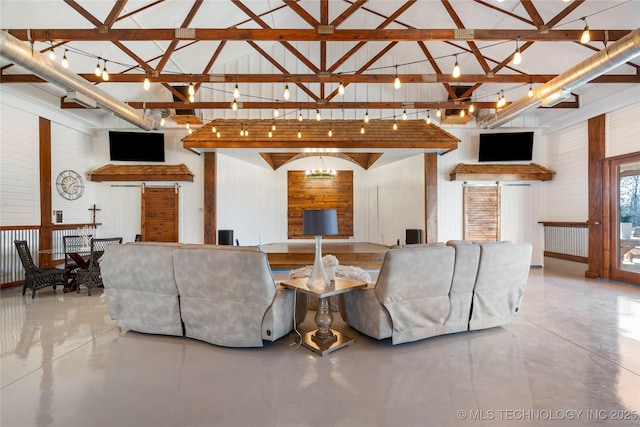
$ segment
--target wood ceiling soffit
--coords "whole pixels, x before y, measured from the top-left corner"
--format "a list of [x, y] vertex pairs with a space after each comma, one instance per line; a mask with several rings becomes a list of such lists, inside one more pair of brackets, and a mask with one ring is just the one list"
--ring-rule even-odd
[[94, 182], [113, 181], [184, 181], [193, 182], [194, 175], [185, 164], [173, 165], [122, 165], [108, 164], [89, 173], [90, 180]]
[[[449, 151], [457, 149], [459, 139], [437, 126], [426, 124], [424, 120], [416, 120], [398, 121], [398, 131], [392, 130], [392, 121], [373, 120], [365, 126], [366, 134], [360, 134], [362, 120], [348, 120], [324, 121], [306, 120], [302, 124], [296, 120], [276, 120], [277, 128], [272, 138], [268, 138], [268, 131], [272, 125], [273, 120], [245, 120], [241, 122], [251, 131], [249, 136], [239, 136], [239, 121], [234, 119], [216, 119], [215, 124], [221, 135], [220, 139], [211, 131], [213, 122], [207, 123], [182, 139], [184, 148], [194, 151], [221, 148], [253, 148], [258, 149], [281, 148], [293, 148], [297, 150], [304, 148], [375, 149], [401, 148], [406, 149], [427, 149], [439, 151]], [[333, 138], [327, 135], [329, 127], [333, 130]], [[300, 129], [302, 138], [296, 136]]]
[[555, 172], [536, 163], [524, 164], [466, 164], [460, 163], [449, 173], [450, 181], [479, 181], [528, 180], [538, 180], [543, 181], [552, 180]]
[[260, 156], [275, 170], [286, 164], [299, 159], [307, 157], [336, 157], [354, 163], [367, 170], [384, 154], [382, 153], [344, 153], [340, 152], [314, 153], [266, 153], [260, 152]]

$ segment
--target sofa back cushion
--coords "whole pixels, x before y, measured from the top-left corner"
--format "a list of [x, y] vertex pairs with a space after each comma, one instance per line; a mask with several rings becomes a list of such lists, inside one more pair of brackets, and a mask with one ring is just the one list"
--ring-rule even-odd
[[107, 248], [101, 262], [101, 269], [108, 309], [112, 319], [117, 320], [120, 327], [140, 332], [182, 336], [182, 330], [178, 293], [174, 277], [173, 260], [173, 252], [178, 245], [126, 244], [124, 245], [112, 245]]
[[445, 333], [445, 323], [450, 311], [449, 294], [452, 282], [455, 258], [455, 252], [452, 247], [438, 244], [391, 249], [386, 254], [376, 284], [375, 291], [380, 303], [386, 308], [392, 320], [393, 330], [392, 340], [394, 344], [413, 341]]
[[451, 240], [446, 243], [455, 249], [455, 267], [450, 295], [451, 309], [445, 325], [447, 333], [454, 333], [468, 330], [469, 319], [471, 314], [471, 307], [473, 294], [480, 257], [480, 246], [469, 241], [461, 240]]
[[222, 247], [200, 247], [194, 246], [177, 249], [174, 254], [175, 277], [181, 300], [181, 312], [186, 336], [219, 345], [234, 347], [253, 346], [262, 346], [262, 338], [261, 323], [267, 309], [273, 302], [276, 292], [276, 288], [265, 253], [257, 250], [232, 250]]
[[532, 245], [527, 243], [496, 242], [479, 244], [481, 250], [480, 261], [474, 291], [472, 310], [469, 326], [470, 330], [481, 329], [510, 324], [512, 317], [519, 309], [530, 268]]

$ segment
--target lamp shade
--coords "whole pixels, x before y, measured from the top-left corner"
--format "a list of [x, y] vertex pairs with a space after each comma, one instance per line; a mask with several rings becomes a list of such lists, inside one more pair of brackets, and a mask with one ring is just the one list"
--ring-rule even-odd
[[337, 213], [335, 209], [325, 209], [323, 210], [303, 210], [303, 235], [338, 235]]

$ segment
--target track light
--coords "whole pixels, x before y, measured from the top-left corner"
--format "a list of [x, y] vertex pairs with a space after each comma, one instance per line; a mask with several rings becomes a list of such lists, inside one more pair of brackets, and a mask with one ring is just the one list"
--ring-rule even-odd
[[581, 19], [585, 21], [585, 27], [582, 34], [580, 39], [580, 43], [585, 44], [589, 42], [590, 40], [590, 33], [588, 25], [586, 20], [586, 16]]
[[521, 53], [519, 47], [517, 39], [516, 41], [516, 48], [515, 52], [513, 56], [513, 63], [514, 65], [518, 65], [520, 64], [522, 60]]
[[457, 59], [457, 53], [455, 56], [455, 64], [452, 72], [452, 76], [457, 79], [460, 75], [461, 74], [459, 65]]
[[144, 80], [143, 85], [144, 90], [148, 91], [150, 88], [150, 81], [147, 75], [146, 75]]
[[397, 66], [395, 66], [395, 72], [394, 87], [396, 90], [401, 88], [401, 82], [399, 78], [398, 73]]
[[344, 85], [342, 81], [340, 81], [340, 83], [338, 87], [338, 94], [340, 95], [344, 95], [345, 91], [345, 89]]
[[287, 100], [290, 98], [290, 93], [288, 85], [288, 82], [285, 86], [283, 93], [283, 97], [286, 101]]
[[367, 110], [364, 117], [364, 122], [367, 123], [369, 123], [369, 119], [370, 121], [369, 117], [368, 112]]
[[61, 64], [63, 68], [67, 68], [69, 67], [69, 63], [66, 55], [67, 49], [65, 49], [64, 52], [63, 57], [61, 61]]

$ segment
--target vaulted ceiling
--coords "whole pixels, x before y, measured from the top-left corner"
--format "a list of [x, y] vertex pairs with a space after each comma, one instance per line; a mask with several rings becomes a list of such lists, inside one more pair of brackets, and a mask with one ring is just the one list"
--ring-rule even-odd
[[[318, 111], [324, 119], [362, 119], [367, 113], [372, 120], [400, 118], [405, 114], [412, 119], [432, 117], [435, 122], [437, 110], [457, 112], [474, 104], [476, 111], [494, 110], [498, 97], [504, 95], [508, 102], [525, 96], [530, 87], [536, 88], [636, 29], [640, 15], [640, 1], [607, 0], [439, 0], [428, 1], [368, 0], [267, 0], [195, 1], [1, 0], [0, 26], [41, 53], [54, 50], [58, 61], [65, 55], [69, 62], [69, 69], [138, 110], [164, 109], [179, 122], [183, 112], [205, 122], [215, 119], [271, 119], [277, 107], [280, 119], [298, 117], [314, 120]], [[60, 107], [90, 119], [92, 114], [105, 114], [64, 99], [66, 92], [2, 58], [0, 84], [31, 83], [61, 97]], [[639, 84], [638, 59], [626, 62], [573, 92], [577, 97], [599, 85]], [[175, 87], [195, 85], [194, 102], [190, 103], [186, 94]], [[589, 25], [591, 40], [583, 45], [579, 40], [585, 25]], [[95, 66], [109, 70], [108, 82], [94, 74]], [[230, 109], [235, 85], [239, 88], [238, 110]], [[578, 108], [579, 100], [575, 97], [557, 107]], [[515, 66], [511, 60], [517, 47], [522, 55], [522, 62]], [[451, 73], [457, 61], [462, 73], [456, 79]], [[149, 90], [142, 88], [146, 76], [152, 84]], [[286, 85], [291, 92], [288, 101], [282, 95]], [[393, 89], [396, 74], [403, 86]], [[345, 88], [344, 96], [337, 93], [341, 81]]]

